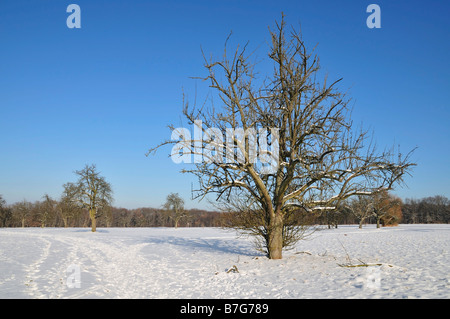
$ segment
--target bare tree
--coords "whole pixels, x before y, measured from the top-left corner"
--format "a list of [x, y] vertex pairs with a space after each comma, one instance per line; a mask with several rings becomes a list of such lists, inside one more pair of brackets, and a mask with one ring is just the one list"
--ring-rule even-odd
[[81, 210], [78, 200], [77, 201], [78, 195], [78, 189], [76, 185], [72, 183], [68, 183], [63, 186], [63, 192], [57, 206], [58, 211], [63, 221], [64, 227], [69, 227], [69, 219], [73, 219], [76, 216], [80, 214]]
[[102, 218], [103, 218], [106, 225], [106, 227], [111, 227], [111, 226], [113, 222], [112, 207], [111, 205], [107, 205], [101, 208], [101, 212]]
[[348, 203], [343, 204], [343, 207], [347, 208], [356, 218], [359, 222], [359, 228], [361, 229], [364, 222], [369, 217], [373, 216], [374, 204], [373, 200], [370, 196], [366, 196], [358, 195], [351, 199], [352, 200]]
[[[177, 136], [182, 140], [168, 140], [149, 150], [148, 155], [163, 145], [175, 144], [170, 156], [179, 163], [190, 152], [194, 157], [193, 167], [182, 171], [198, 176], [199, 186], [195, 193], [195, 198], [203, 198], [209, 194], [215, 194], [218, 200], [230, 201], [234, 195], [252, 199], [248, 205], [256, 205], [257, 209], [249, 209], [248, 214], [262, 214], [257, 220], [262, 223], [266, 233], [265, 238], [268, 255], [270, 259], [281, 259], [284, 245], [283, 232], [289, 216], [296, 208], [309, 212], [335, 210], [342, 201], [353, 195], [369, 195], [384, 189], [390, 189], [400, 182], [414, 164], [409, 161], [409, 155], [396, 154], [394, 148], [379, 152], [371, 142], [368, 132], [354, 129], [350, 118], [349, 99], [337, 88], [342, 79], [330, 82], [326, 76], [321, 80], [319, 57], [307, 49], [300, 33], [293, 29], [289, 34], [283, 17], [274, 30], [270, 30], [271, 42], [268, 57], [273, 66], [272, 73], [263, 78], [257, 77], [253, 55], [247, 53], [247, 46], [238, 46], [230, 56], [226, 40], [223, 57], [217, 60], [204, 56], [208, 76], [203, 78], [217, 95], [221, 106], [213, 105], [191, 106], [185, 99], [183, 113], [190, 124], [194, 124], [194, 137], [190, 140], [186, 138], [186, 131], [172, 128], [172, 136]], [[255, 154], [255, 149], [259, 150], [259, 161]], [[227, 143], [219, 143], [225, 137]]]
[[25, 200], [22, 201], [14, 204], [11, 206], [13, 217], [14, 218], [19, 222], [20, 222], [22, 228], [24, 228], [26, 224], [28, 218], [31, 212], [33, 204]]
[[38, 216], [41, 227], [46, 227], [48, 223], [51, 218], [55, 218], [56, 212], [56, 202], [47, 194], [46, 193], [43, 197], [43, 202], [37, 203], [35, 204], [36, 208], [38, 211]]
[[174, 221], [175, 228], [177, 228], [180, 220], [189, 216], [187, 211], [184, 208], [184, 200], [180, 197], [178, 193], [171, 193], [167, 196], [165, 204], [164, 203], [163, 208], [167, 211], [168, 217]]
[[377, 228], [380, 228], [380, 224], [382, 221], [383, 225], [396, 224], [401, 218], [401, 209], [402, 203], [401, 199], [393, 196], [386, 191], [382, 191], [372, 195], [373, 209], [373, 214], [376, 218]]
[[6, 227], [8, 226], [10, 221], [11, 221], [12, 215], [11, 209], [6, 205], [6, 199], [5, 201], [3, 197], [0, 193], [0, 227]]
[[97, 170], [95, 165], [86, 165], [85, 168], [79, 171], [75, 171], [75, 174], [79, 176], [77, 183], [67, 183], [63, 185], [65, 194], [70, 194], [72, 201], [84, 208], [88, 208], [92, 228], [92, 232], [96, 232], [96, 221], [99, 216], [99, 210], [110, 205], [113, 200], [112, 194], [113, 194], [111, 186], [100, 174]]

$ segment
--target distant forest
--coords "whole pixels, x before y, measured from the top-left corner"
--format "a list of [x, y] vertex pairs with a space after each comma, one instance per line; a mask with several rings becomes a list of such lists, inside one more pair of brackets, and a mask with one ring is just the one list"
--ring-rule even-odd
[[[61, 203], [45, 195], [42, 201], [30, 202], [24, 201], [8, 205], [0, 195], [0, 227], [90, 227], [90, 218], [86, 209], [76, 209], [63, 215]], [[145, 208], [131, 209], [110, 207], [103, 210], [97, 220], [97, 227], [174, 227], [174, 221], [164, 208]], [[443, 196], [435, 196], [418, 199], [407, 199], [402, 204], [402, 216], [400, 223], [409, 224], [450, 223], [450, 200]], [[225, 213], [195, 209], [187, 210], [188, 217], [179, 220], [178, 227], [222, 227]], [[355, 216], [344, 210], [342, 211], [324, 212], [312, 215], [304, 213], [304, 224], [336, 225], [341, 224], [357, 224], [358, 222]], [[376, 223], [375, 218], [368, 217], [366, 223]]]

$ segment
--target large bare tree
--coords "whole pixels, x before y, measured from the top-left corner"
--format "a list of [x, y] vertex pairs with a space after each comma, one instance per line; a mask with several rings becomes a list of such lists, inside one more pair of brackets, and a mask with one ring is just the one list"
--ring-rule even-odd
[[75, 172], [78, 177], [78, 181], [75, 183], [67, 183], [63, 185], [64, 189], [64, 196], [66, 200], [70, 200], [84, 208], [89, 209], [89, 216], [91, 220], [92, 232], [96, 232], [96, 221], [99, 216], [99, 211], [104, 208], [110, 205], [113, 200], [111, 185], [105, 179], [97, 170], [95, 165], [86, 165], [83, 169]]
[[185, 99], [183, 112], [190, 125], [194, 124], [194, 132], [192, 140], [186, 130], [172, 127], [172, 138], [149, 150], [149, 154], [164, 145], [174, 144], [171, 155], [175, 162], [187, 162], [189, 154], [193, 154], [195, 164], [182, 171], [196, 175], [200, 184], [194, 196], [201, 198], [209, 194], [215, 194], [217, 200], [231, 201], [233, 196], [243, 197], [254, 209], [248, 209], [248, 214], [258, 213], [258, 221], [264, 229], [268, 258], [282, 259], [282, 250], [286, 244], [283, 239], [287, 221], [296, 208], [309, 212], [335, 210], [344, 199], [354, 195], [367, 195], [395, 187], [414, 164], [410, 162], [409, 155], [396, 154], [395, 149], [389, 149], [379, 152], [371, 142], [371, 137], [368, 132], [354, 127], [350, 117], [349, 100], [338, 86], [342, 79], [331, 81], [322, 74], [318, 57], [313, 50], [309, 51], [300, 33], [293, 29], [287, 30], [284, 18], [270, 30], [271, 45], [267, 56], [272, 65], [271, 73], [263, 77], [257, 71], [253, 55], [248, 53], [248, 45], [238, 47], [230, 53], [227, 40], [222, 58], [216, 59], [204, 57], [208, 75], [203, 77], [217, 97], [211, 105], [191, 106]]

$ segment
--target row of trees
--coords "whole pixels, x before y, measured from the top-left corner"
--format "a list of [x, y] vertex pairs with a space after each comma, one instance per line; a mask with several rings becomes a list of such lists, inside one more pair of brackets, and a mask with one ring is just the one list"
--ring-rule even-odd
[[450, 223], [450, 200], [443, 196], [434, 196], [420, 199], [406, 199], [402, 207], [402, 223], [414, 224], [435, 223]]
[[[111, 206], [97, 211], [96, 227], [210, 227], [221, 227], [220, 220], [221, 213], [217, 212], [194, 209], [188, 210], [184, 210], [183, 218], [177, 219], [173, 211], [163, 208], [146, 208], [129, 209]], [[64, 202], [58, 201], [46, 195], [41, 201], [30, 202], [25, 200], [8, 206], [3, 199], [0, 205], [0, 227], [92, 227], [89, 209], [78, 207], [72, 207], [70, 215], [65, 211]]]
[[424, 224], [437, 223], [446, 224], [450, 223], [450, 200], [444, 196], [440, 195], [418, 199], [407, 199], [403, 202], [400, 198], [385, 193], [381, 193], [373, 197], [362, 196], [358, 196], [345, 203], [339, 209], [332, 211], [328, 211], [306, 217], [302, 217], [304, 223], [328, 225], [328, 228], [335, 227], [342, 224], [359, 224], [360, 229], [365, 224], [377, 224], [378, 227], [383, 226], [394, 226], [400, 223], [405, 224]]
[[[403, 202], [398, 198], [388, 194], [374, 198], [366, 197], [356, 197], [349, 201], [338, 210], [313, 213], [298, 211], [292, 214], [290, 223], [297, 226], [318, 225], [326, 225], [330, 228], [343, 224], [357, 224], [361, 227], [365, 224], [376, 224], [380, 226], [390, 226], [400, 223], [409, 224], [450, 223], [450, 200], [443, 196], [428, 197], [420, 199], [407, 199]], [[184, 209], [184, 203], [178, 194], [169, 194], [162, 208], [152, 208], [148, 207], [133, 209], [121, 208], [110, 206], [98, 210], [96, 224], [100, 227], [226, 227], [235, 226], [239, 223], [241, 228], [250, 222], [249, 218], [255, 215], [245, 215], [236, 220], [229, 214], [223, 212], [194, 209], [188, 210]], [[47, 195], [43, 196], [41, 201], [31, 202], [25, 200], [7, 206], [5, 199], [0, 194], [0, 227], [91, 227], [91, 220], [87, 208], [68, 206], [64, 199], [56, 200]]]
[[219, 226], [218, 213], [195, 210], [187, 211], [184, 207], [184, 200], [176, 193], [169, 194], [162, 209], [143, 208], [132, 210], [112, 207], [113, 196], [112, 187], [97, 170], [95, 165], [86, 165], [83, 169], [75, 172], [78, 177], [77, 181], [64, 184], [62, 195], [58, 201], [45, 194], [41, 200], [33, 203], [24, 200], [9, 206], [0, 194], [0, 227], [23, 227], [27, 226], [54, 227], [84, 227], [91, 226], [94, 233], [98, 224], [103, 227], [112, 227], [117, 226], [124, 227], [187, 226]]

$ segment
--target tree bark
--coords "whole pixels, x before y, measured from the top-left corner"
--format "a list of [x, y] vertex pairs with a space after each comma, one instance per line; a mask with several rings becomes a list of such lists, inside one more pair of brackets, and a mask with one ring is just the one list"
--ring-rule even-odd
[[283, 217], [279, 214], [275, 214], [271, 221], [268, 233], [268, 255], [269, 259], [282, 259], [283, 237]]
[[380, 222], [381, 216], [377, 216], [377, 228], [380, 228]]
[[92, 228], [92, 232], [96, 232], [96, 209], [90, 209], [89, 212], [90, 217], [91, 221]]

